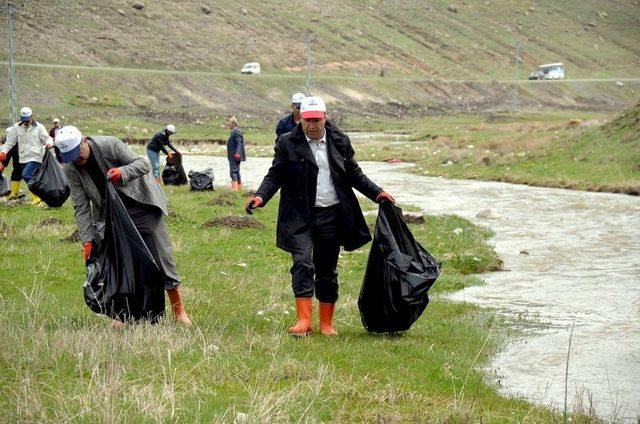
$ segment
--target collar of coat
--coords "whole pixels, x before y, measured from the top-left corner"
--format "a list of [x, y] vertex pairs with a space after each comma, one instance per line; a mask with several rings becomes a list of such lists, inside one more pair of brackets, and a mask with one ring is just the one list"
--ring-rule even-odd
[[[344, 162], [345, 158], [342, 152], [345, 145], [345, 139], [347, 136], [328, 120], [325, 125], [325, 135], [330, 164], [333, 171], [340, 171], [344, 172]], [[295, 144], [295, 150], [299, 156], [317, 167], [314, 156], [300, 124], [298, 124], [293, 132], [293, 136], [292, 140]]]
[[[101, 170], [106, 177], [106, 170], [103, 165], [105, 162], [101, 152], [95, 141], [91, 137], [87, 136], [87, 141], [90, 147], [91, 151], [95, 158], [97, 163]], [[84, 166], [80, 167], [74, 165], [78, 171], [82, 171], [87, 172]]]

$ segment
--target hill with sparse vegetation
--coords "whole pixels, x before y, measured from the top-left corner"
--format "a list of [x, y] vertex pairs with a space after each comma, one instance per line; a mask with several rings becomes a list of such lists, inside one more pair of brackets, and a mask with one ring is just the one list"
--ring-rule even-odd
[[[618, 111], [637, 100], [640, 81], [623, 79], [640, 76], [639, 1], [517, 1], [495, 0], [464, 2], [406, 0], [298, 2], [294, 5], [271, 1], [216, 2], [134, 1], [125, 0], [83, 1], [50, 0], [46, 2], [26, 2], [17, 6], [14, 29], [19, 103], [33, 105], [41, 116], [63, 115], [87, 123], [88, 128], [118, 129], [128, 133], [169, 120], [182, 124], [212, 124], [228, 113], [238, 114], [246, 124], [271, 127], [274, 120], [287, 111], [290, 93], [306, 89], [305, 36], [311, 36], [312, 93], [326, 97], [335, 118], [381, 116], [397, 119], [401, 117], [512, 110], [515, 43], [520, 43], [520, 108], [528, 110], [573, 110]], [[560, 61], [566, 65], [568, 79], [564, 82], [526, 82], [526, 75], [539, 64]], [[260, 61], [264, 73], [260, 77], [239, 75], [241, 65], [250, 61]], [[576, 80], [611, 77], [623, 80], [581, 81]], [[65, 67], [36, 67], [25, 63], [52, 64]], [[7, 102], [0, 103], [0, 115], [7, 116]], [[6, 32], [0, 32], [0, 45], [6, 46]], [[105, 70], [105, 66], [138, 70]], [[0, 94], [5, 97], [7, 88], [2, 84]], [[0, 59], [8, 57], [3, 47]]]

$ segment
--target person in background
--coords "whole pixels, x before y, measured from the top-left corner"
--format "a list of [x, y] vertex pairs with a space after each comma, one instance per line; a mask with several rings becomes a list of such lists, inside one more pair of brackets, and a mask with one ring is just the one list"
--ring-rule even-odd
[[[23, 107], [20, 112], [20, 122], [16, 123], [8, 133], [6, 142], [0, 150], [0, 162], [5, 163], [9, 153], [14, 146], [18, 145], [18, 151], [19, 161], [22, 167], [22, 178], [28, 183], [35, 176], [39, 169], [44, 155], [45, 149], [49, 149], [53, 147], [53, 141], [42, 124], [34, 120], [32, 110], [28, 107]], [[32, 204], [36, 206], [42, 206], [42, 200], [31, 192]]]
[[54, 118], [52, 122], [53, 123], [53, 127], [49, 130], [49, 135], [55, 142], [55, 138], [56, 134], [60, 128], [60, 122], [59, 118]]
[[[19, 192], [20, 182], [22, 179], [22, 166], [19, 161], [18, 145], [16, 144], [8, 152], [4, 161], [0, 162], [0, 175], [11, 160], [13, 166], [10, 178], [10, 187], [11, 191], [6, 200], [13, 200], [19, 198]], [[9, 133], [13, 130], [13, 126], [6, 128], [6, 132], [5, 143], [9, 136]]]
[[292, 94], [291, 103], [291, 109], [292, 113], [281, 119], [278, 123], [276, 129], [276, 138], [285, 133], [292, 131], [301, 120], [300, 111], [300, 107], [302, 100], [306, 97], [304, 93], [299, 92]]
[[169, 139], [171, 135], [175, 134], [176, 130], [175, 126], [172, 124], [168, 124], [165, 128], [154, 135], [147, 145], [147, 155], [151, 164], [153, 176], [158, 183], [161, 184], [160, 171], [160, 151], [169, 156], [173, 156], [173, 153], [169, 153], [165, 147], [169, 147], [174, 153], [179, 153], [177, 149], [172, 145]]
[[227, 144], [227, 155], [229, 163], [232, 190], [237, 191], [242, 190], [242, 182], [240, 172], [240, 165], [242, 161], [246, 161], [246, 156], [244, 146], [244, 141], [243, 134], [238, 125], [237, 117], [233, 116], [228, 119], [226, 125], [231, 131]]
[[108, 136], [84, 137], [76, 127], [66, 125], [58, 133], [56, 142], [62, 160], [65, 164], [64, 171], [69, 183], [74, 210], [74, 215], [80, 239], [83, 244], [83, 256], [86, 262], [90, 257], [93, 246], [95, 223], [99, 221], [106, 190], [107, 179], [112, 182], [127, 211], [158, 266], [165, 276], [158, 284], [163, 284], [170, 300], [175, 320], [185, 325], [191, 325], [191, 321], [185, 311], [180, 290], [181, 282], [173, 259], [171, 243], [164, 218], [168, 213], [167, 199], [161, 188], [149, 177], [150, 165], [146, 160], [133, 152], [119, 138]]
[[292, 131], [281, 135], [276, 142], [273, 164], [256, 192], [247, 205], [247, 212], [252, 213], [253, 208], [263, 207], [280, 188], [281, 192], [277, 226], [277, 246], [292, 254], [292, 285], [298, 320], [288, 331], [292, 336], [305, 336], [311, 334], [312, 299], [314, 293], [319, 302], [319, 316], [320, 332], [326, 336], [338, 335], [332, 323], [338, 292], [338, 281], [337, 264], [341, 245], [348, 251], [357, 249], [372, 239], [353, 188], [375, 202], [388, 201], [395, 203], [394, 198], [370, 180], [362, 171], [354, 157], [355, 153], [348, 136], [327, 120], [325, 103], [321, 97], [306, 97], [301, 104], [301, 123]]

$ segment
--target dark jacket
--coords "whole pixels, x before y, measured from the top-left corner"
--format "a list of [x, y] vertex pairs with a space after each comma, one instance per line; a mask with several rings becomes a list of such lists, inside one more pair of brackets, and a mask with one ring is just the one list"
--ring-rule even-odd
[[168, 152], [164, 146], [167, 146], [176, 153], [177, 149], [170, 143], [169, 136], [166, 131], [167, 130], [162, 130], [154, 135], [148, 144], [147, 149], [152, 151], [157, 152], [163, 151], [168, 156]]
[[239, 152], [242, 161], [246, 161], [246, 157], [245, 153], [244, 144], [243, 134], [238, 127], [237, 127], [232, 130], [227, 143], [227, 156], [229, 161], [234, 161], [234, 154]]
[[297, 124], [295, 122], [293, 112], [287, 116], [281, 119], [278, 123], [276, 128], [276, 132], [277, 138], [283, 134], [291, 131], [295, 129]]
[[[299, 124], [294, 130], [279, 137], [276, 142], [274, 159], [272, 165], [256, 193], [266, 204], [280, 188], [281, 192], [277, 229], [277, 246], [282, 249], [291, 252], [299, 248], [298, 236], [310, 230], [314, 214], [318, 169], [315, 159], [302, 130]], [[382, 190], [364, 174], [354, 158], [354, 151], [348, 137], [332, 124], [327, 122], [325, 128], [331, 175], [340, 204], [339, 223], [339, 243], [347, 250], [357, 249], [372, 239], [357, 199], [352, 189], [356, 189], [373, 201]]]

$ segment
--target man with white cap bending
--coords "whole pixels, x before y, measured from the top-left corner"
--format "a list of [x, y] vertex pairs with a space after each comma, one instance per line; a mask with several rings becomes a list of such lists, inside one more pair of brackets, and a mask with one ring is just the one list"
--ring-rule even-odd
[[284, 134], [277, 138], [273, 163], [258, 190], [246, 207], [249, 214], [255, 208], [264, 206], [280, 188], [281, 192], [277, 228], [277, 246], [292, 254], [293, 265], [291, 269], [293, 290], [296, 301], [298, 322], [287, 331], [293, 336], [305, 336], [311, 334], [312, 297], [314, 293], [319, 302], [319, 325], [321, 334], [332, 336], [337, 334], [332, 322], [335, 304], [338, 298], [337, 262], [341, 245], [348, 251], [357, 249], [372, 239], [353, 188], [377, 203], [384, 200], [395, 202], [392, 196], [376, 185], [364, 174], [354, 158], [355, 153], [347, 135], [326, 120], [326, 105], [320, 97], [306, 97], [301, 103], [301, 121], [293, 131]]
[[56, 134], [56, 142], [71, 191], [71, 196], [74, 207], [74, 214], [83, 248], [85, 262], [91, 257], [94, 237], [94, 222], [98, 222], [105, 197], [107, 180], [112, 182], [129, 215], [163, 274], [165, 279], [156, 283], [163, 284], [170, 300], [176, 321], [187, 325], [191, 324], [183, 305], [180, 289], [180, 281], [172, 255], [172, 248], [164, 218], [168, 213], [166, 196], [160, 187], [151, 179], [149, 162], [132, 151], [119, 138], [108, 136], [84, 137], [76, 127], [66, 125]]
[[[13, 126], [11, 130], [7, 132], [7, 139], [0, 151], [0, 162], [5, 162], [10, 151], [17, 143], [19, 160], [22, 167], [22, 178], [28, 183], [37, 173], [41, 165], [45, 150], [53, 147], [53, 140], [49, 136], [45, 126], [34, 120], [32, 110], [28, 107], [23, 107], [20, 112], [20, 121]], [[42, 204], [42, 200], [31, 192], [32, 204], [38, 206]]]
[[292, 131], [301, 120], [300, 112], [300, 108], [302, 100], [306, 97], [304, 93], [297, 92], [292, 95], [291, 102], [291, 109], [292, 113], [281, 119], [278, 123], [276, 129], [276, 137], [278, 137], [285, 133]]
[[176, 130], [175, 126], [172, 124], [168, 124], [165, 128], [154, 135], [147, 145], [147, 155], [151, 164], [153, 176], [159, 184], [161, 183], [160, 170], [160, 151], [171, 157], [173, 153], [169, 153], [165, 147], [169, 147], [175, 153], [179, 153], [177, 149], [172, 145], [169, 139], [171, 135], [175, 134]]

